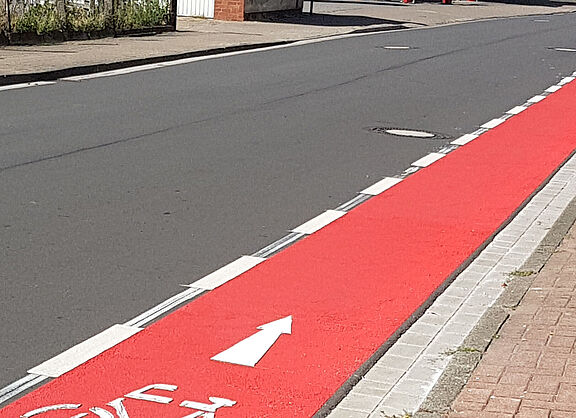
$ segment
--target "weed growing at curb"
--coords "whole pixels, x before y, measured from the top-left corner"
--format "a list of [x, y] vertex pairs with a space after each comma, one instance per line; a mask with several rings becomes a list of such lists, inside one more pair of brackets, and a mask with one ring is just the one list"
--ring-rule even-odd
[[402, 415], [385, 415], [384, 412], [382, 412], [383, 418], [412, 418], [413, 414], [405, 411], [404, 411]]
[[481, 353], [482, 351], [478, 349], [471, 347], [461, 346], [456, 349], [452, 350], [446, 350], [445, 352], [441, 353], [446, 356], [451, 356], [455, 354], [460, 352], [463, 353]]
[[514, 271], [506, 274], [506, 275], [511, 278], [516, 277], [528, 277], [533, 275], [537, 273], [536, 272], [531, 270], [516, 270]]

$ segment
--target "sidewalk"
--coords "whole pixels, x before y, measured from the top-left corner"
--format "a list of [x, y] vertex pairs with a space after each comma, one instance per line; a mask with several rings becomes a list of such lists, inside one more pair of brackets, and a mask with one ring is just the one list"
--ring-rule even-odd
[[511, 312], [511, 316], [490, 346], [471, 378], [452, 406], [449, 417], [534, 417], [576, 417], [576, 224], [535, 279], [519, 306]]
[[[461, 0], [452, 5], [444, 5], [437, 3], [404, 4], [399, 2], [377, 2], [355, 1], [335, 3], [315, 3], [313, 15], [286, 15], [275, 18], [274, 22], [229, 22], [189, 18], [178, 18], [178, 32], [158, 34], [154, 36], [107, 38], [89, 41], [80, 41], [46, 45], [0, 47], [0, 85], [49, 79], [81, 74], [158, 61], [230, 50], [319, 38], [361, 31], [380, 31], [441, 25], [490, 18], [575, 12], [576, 4], [552, 3], [548, 6], [530, 6], [500, 3], [472, 2]], [[305, 3], [304, 9], [308, 11], [309, 3]]]

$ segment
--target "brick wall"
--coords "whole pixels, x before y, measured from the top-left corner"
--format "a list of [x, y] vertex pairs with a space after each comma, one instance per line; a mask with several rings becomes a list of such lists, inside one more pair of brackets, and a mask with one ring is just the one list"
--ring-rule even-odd
[[239, 21], [244, 21], [244, 0], [215, 0], [214, 18], [218, 20]]

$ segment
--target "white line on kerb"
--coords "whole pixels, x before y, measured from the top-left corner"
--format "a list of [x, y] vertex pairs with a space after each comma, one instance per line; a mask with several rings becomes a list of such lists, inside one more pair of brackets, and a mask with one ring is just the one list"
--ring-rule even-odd
[[530, 103], [537, 103], [545, 99], [547, 97], [542, 95], [538, 95], [528, 99], [529, 104]]
[[561, 89], [563, 87], [559, 85], [554, 85], [545, 90], [546, 91], [544, 92], [553, 93]]
[[24, 83], [8, 85], [6, 86], [0, 86], [0, 91], [5, 91], [10, 90], [21, 89], [31, 87], [43, 86], [55, 84], [57, 83], [54, 81], [40, 81], [38, 82]]
[[487, 129], [491, 129], [503, 123], [506, 119], [501, 118], [497, 118], [485, 123], [480, 127]]
[[507, 114], [516, 115], [526, 110], [529, 107], [523, 106], [517, 106], [513, 108], [506, 112]]
[[466, 134], [451, 142], [451, 144], [456, 145], [462, 146], [472, 141], [477, 138], [478, 138], [479, 135], [473, 134]]
[[334, 210], [328, 210], [321, 214], [299, 226], [292, 230], [291, 232], [307, 234], [312, 234], [317, 231], [343, 216], [346, 215], [346, 212]]
[[124, 325], [117, 324], [67, 350], [60, 354], [29, 370], [28, 373], [37, 375], [41, 375], [55, 378], [73, 369], [123, 341], [141, 331], [141, 328], [132, 327]]
[[363, 190], [360, 193], [371, 195], [377, 195], [394, 186], [403, 180], [399, 178], [387, 177], [383, 179]]
[[238, 259], [224, 266], [194, 283], [189, 285], [193, 287], [206, 290], [212, 290], [222, 285], [240, 275], [251, 269], [262, 262], [266, 260], [265, 258], [252, 256], [243, 256]]
[[440, 153], [431, 153], [427, 155], [412, 163], [413, 166], [420, 167], [426, 167], [446, 156], [446, 154]]

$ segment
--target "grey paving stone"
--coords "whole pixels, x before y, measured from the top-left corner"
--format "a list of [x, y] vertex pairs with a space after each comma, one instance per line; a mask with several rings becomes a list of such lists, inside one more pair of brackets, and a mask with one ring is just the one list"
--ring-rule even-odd
[[461, 296], [456, 296], [443, 293], [434, 301], [434, 304], [443, 305], [453, 306], [455, 305], [457, 306], [461, 304], [465, 299], [465, 297]]
[[360, 394], [372, 396], [378, 396], [382, 399], [390, 390], [394, 385], [390, 383], [385, 383], [367, 380], [368, 379], [362, 379], [355, 387], [354, 385], [353, 391]]
[[341, 408], [348, 409], [355, 411], [359, 411], [367, 413], [371, 412], [377, 407], [381, 400], [381, 396], [373, 396], [361, 394], [356, 392], [352, 391], [345, 397], [339, 405]]
[[392, 396], [396, 393], [400, 393], [409, 394], [414, 396], [418, 396], [424, 398], [429, 390], [432, 386], [433, 382], [429, 381], [412, 379], [407, 377], [408, 375], [395, 385], [395, 386], [388, 396]]
[[398, 415], [401, 416], [406, 413], [413, 413], [419, 406], [423, 399], [419, 397], [403, 393], [395, 393], [389, 395], [376, 409], [370, 416], [370, 418], [382, 418], [388, 416]]
[[394, 369], [407, 370], [412, 364], [414, 362], [415, 356], [409, 357], [402, 356], [386, 353], [377, 363], [375, 366]]
[[441, 328], [441, 324], [432, 324], [418, 321], [413, 325], [411, 326], [409, 331], [420, 335], [435, 336]]
[[395, 384], [404, 374], [405, 370], [382, 367], [375, 365], [365, 374], [365, 379], [376, 382], [383, 383]]
[[355, 411], [338, 406], [338, 407], [333, 410], [328, 416], [330, 418], [367, 418], [368, 414], [364, 412], [356, 411]]
[[402, 357], [410, 357], [414, 358], [424, 350], [424, 347], [415, 345], [405, 344], [397, 342], [388, 350], [387, 355], [396, 355]]

